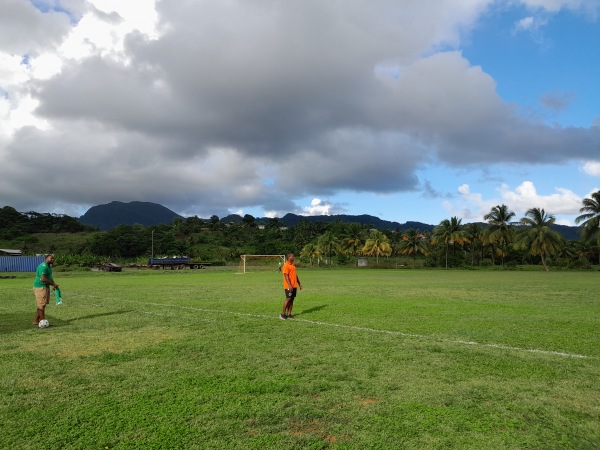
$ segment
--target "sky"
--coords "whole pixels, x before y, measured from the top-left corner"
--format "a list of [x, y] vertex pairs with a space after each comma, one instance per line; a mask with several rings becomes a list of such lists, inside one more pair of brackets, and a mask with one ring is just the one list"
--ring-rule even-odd
[[417, 221], [434, 225], [455, 215], [465, 223], [480, 221], [496, 205], [506, 204], [520, 219], [533, 206], [554, 215], [560, 224], [574, 225], [583, 201], [600, 187], [600, 0], [92, 0], [0, 0], [0, 205], [31, 211], [81, 216], [92, 206], [117, 201], [157, 202], [184, 216], [212, 217], [232, 214], [277, 217], [290, 213], [305, 215], [368, 214], [399, 223]]

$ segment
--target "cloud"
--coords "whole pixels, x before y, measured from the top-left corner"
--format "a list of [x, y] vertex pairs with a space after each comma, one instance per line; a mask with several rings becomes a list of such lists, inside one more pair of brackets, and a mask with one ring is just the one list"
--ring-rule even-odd
[[550, 92], [541, 96], [539, 100], [542, 105], [552, 110], [557, 111], [562, 111], [566, 109], [576, 98], [576, 94], [572, 92]]
[[62, 12], [50, 11], [43, 13], [34, 7], [31, 2], [19, 0], [3, 0], [0, 4], [0, 49], [4, 52], [10, 54], [34, 54], [57, 47], [70, 30], [70, 19], [68, 15]]
[[583, 168], [584, 173], [588, 175], [599, 177], [600, 177], [600, 161], [588, 161], [584, 163]]
[[543, 30], [548, 24], [548, 18], [542, 15], [538, 15], [534, 16], [529, 16], [516, 21], [513, 28], [513, 35], [515, 35], [523, 32], [528, 34], [535, 43], [542, 46], [550, 45], [545, 36]]
[[526, 181], [516, 187], [514, 191], [510, 190], [509, 186], [503, 185], [500, 190], [502, 200], [514, 210], [523, 213], [529, 209], [534, 207], [541, 208], [552, 214], [576, 214], [581, 206], [582, 198], [577, 195], [569, 189], [557, 188], [555, 193], [547, 195], [539, 195], [534, 185], [531, 181]]
[[[38, 10], [29, 3], [9, 0], [0, 6], [0, 18], [17, 31], [0, 33], [0, 103], [0, 158], [8, 163], [0, 166], [0, 191], [5, 202], [19, 208], [33, 209], [45, 204], [38, 192], [51, 192], [58, 204], [94, 204], [117, 200], [154, 200], [184, 214], [210, 215], [256, 207], [269, 211], [294, 211], [299, 198], [330, 198], [338, 192], [394, 193], [419, 190], [416, 172], [425, 162], [474, 167], [506, 162], [542, 164], [594, 159], [600, 142], [600, 128], [566, 128], [529, 121], [498, 95], [495, 80], [480, 67], [472, 65], [458, 49], [463, 31], [472, 28], [493, 2], [489, 0], [416, 2], [408, 10], [393, 0], [383, 0], [375, 6], [358, 0], [245, 2], [240, 0], [225, 2], [129, 2], [115, 1], [61, 2], [63, 11], [51, 2]], [[540, 100], [558, 109], [560, 99], [546, 97]], [[551, 9], [559, 6], [540, 2], [537, 6]], [[37, 182], [24, 185], [20, 182], [25, 176]], [[563, 7], [576, 7], [573, 2], [564, 2]]]
[[425, 198], [435, 199], [440, 198], [453, 198], [453, 194], [439, 191], [434, 188], [430, 180], [424, 180], [421, 187], [423, 191], [421, 195]]
[[497, 205], [506, 204], [510, 210], [514, 211], [516, 215], [516, 220], [524, 216], [527, 211], [532, 208], [542, 208], [547, 212], [554, 215], [573, 215], [578, 213], [583, 199], [568, 189], [556, 188], [554, 194], [543, 195], [539, 194], [533, 182], [525, 181], [512, 190], [507, 184], [502, 184], [498, 190], [499, 194], [498, 198], [485, 199], [482, 194], [471, 192], [470, 186], [466, 184], [457, 187], [461, 198], [455, 202], [445, 201], [444, 206], [449, 214], [457, 216], [468, 222], [484, 221], [483, 217], [490, 212], [491, 208]]
[[330, 215], [331, 213], [332, 206], [329, 202], [324, 202], [318, 198], [314, 198], [311, 202], [310, 206], [304, 208], [303, 211], [304, 215], [312, 216], [323, 215]]
[[600, 9], [600, 6], [596, 0], [519, 0], [522, 4], [531, 9], [540, 9], [548, 12], [555, 13], [565, 9], [575, 11], [581, 11], [587, 14], [590, 14], [592, 18], [597, 17], [597, 14]]
[[533, 28], [535, 24], [535, 18], [530, 16], [525, 18], [518, 20], [515, 25], [515, 29], [518, 31], [523, 30], [529, 30]]

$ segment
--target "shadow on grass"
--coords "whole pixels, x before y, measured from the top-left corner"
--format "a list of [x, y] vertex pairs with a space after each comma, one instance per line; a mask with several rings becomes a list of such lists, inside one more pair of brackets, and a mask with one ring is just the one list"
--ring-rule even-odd
[[[35, 310], [31, 313], [0, 314], [0, 335], [10, 334], [9, 333], [22, 331], [36, 328], [36, 326], [32, 323], [35, 316]], [[130, 309], [128, 310], [121, 310], [78, 317], [68, 320], [64, 320], [53, 318], [51, 314], [46, 314], [46, 318], [50, 321], [51, 327], [61, 327], [69, 325], [74, 322], [82, 320], [128, 313], [135, 310]]]
[[323, 305], [318, 306], [308, 309], [304, 310], [300, 312], [294, 314], [294, 316], [298, 316], [308, 314], [319, 311], [327, 307], [327, 303]]

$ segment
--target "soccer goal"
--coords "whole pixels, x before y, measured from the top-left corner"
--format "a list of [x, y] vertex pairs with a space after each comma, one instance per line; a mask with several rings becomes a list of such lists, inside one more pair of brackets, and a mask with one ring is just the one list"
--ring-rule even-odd
[[286, 255], [240, 255], [240, 264], [238, 272], [242, 274], [254, 272], [271, 271], [278, 271], [285, 262], [286, 260]]

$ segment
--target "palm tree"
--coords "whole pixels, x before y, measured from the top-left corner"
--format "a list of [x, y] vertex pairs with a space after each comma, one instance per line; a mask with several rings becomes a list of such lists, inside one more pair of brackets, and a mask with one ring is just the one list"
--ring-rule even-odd
[[346, 232], [344, 236], [340, 241], [340, 248], [343, 253], [350, 256], [359, 256], [364, 245], [364, 240], [365, 230], [364, 226], [358, 223], [352, 223], [347, 226]]
[[378, 263], [378, 256], [390, 256], [392, 248], [389, 242], [389, 238], [383, 233], [379, 231], [373, 231], [370, 235], [365, 244], [362, 250], [363, 254], [370, 256], [376, 256], [377, 265]]
[[432, 243], [437, 244], [441, 242], [445, 243], [445, 257], [446, 269], [448, 269], [448, 253], [449, 245], [452, 244], [454, 250], [456, 244], [463, 245], [469, 241], [464, 232], [461, 225], [462, 219], [458, 219], [457, 217], [452, 217], [450, 220], [446, 219], [441, 222], [434, 229], [432, 237]]
[[[580, 208], [581, 215], [574, 220], [577, 224], [581, 223], [580, 227], [582, 238], [586, 240], [592, 240], [595, 236], [597, 243], [600, 247], [600, 191], [592, 193], [591, 198], [584, 198], [582, 208]], [[599, 255], [599, 263], [600, 261], [600, 253]]]
[[416, 264], [416, 255], [419, 254], [426, 256], [428, 253], [426, 241], [424, 235], [419, 232], [419, 230], [409, 229], [403, 234], [402, 239], [399, 244], [397, 249], [397, 253], [404, 255], [413, 255], [413, 268]]
[[511, 219], [515, 217], [515, 213], [509, 210], [505, 204], [494, 206], [489, 213], [483, 217], [488, 221], [488, 226], [486, 230], [486, 233], [490, 243], [498, 243], [501, 250], [502, 266], [504, 266], [504, 258], [507, 253], [508, 244], [511, 243], [514, 237], [514, 230], [511, 224]]
[[483, 229], [480, 224], [475, 223], [471, 223], [466, 225], [464, 229], [465, 233], [465, 237], [469, 240], [470, 244], [469, 248], [471, 252], [471, 265], [474, 266], [475, 260], [475, 255], [478, 250], [482, 248], [483, 244], [482, 239], [483, 233]]
[[313, 267], [313, 259], [317, 257], [317, 261], [319, 261], [321, 257], [321, 254], [318, 248], [315, 244], [311, 243], [305, 245], [303, 249], [301, 250], [300, 255], [301, 257], [305, 257], [310, 259], [310, 266]]
[[338, 242], [335, 236], [332, 232], [328, 231], [321, 235], [318, 240], [317, 245], [321, 253], [327, 256], [329, 266], [331, 266], [331, 255], [337, 251]]
[[558, 253], [564, 245], [564, 241], [559, 233], [551, 229], [550, 225], [554, 224], [556, 218], [551, 214], [547, 214], [544, 209], [536, 208], [532, 208], [527, 211], [525, 216], [519, 222], [527, 228], [518, 232], [515, 244], [515, 248], [523, 250], [528, 250], [530, 254], [535, 256], [539, 255], [545, 270], [548, 271], [546, 260], [546, 256]]
[[574, 258], [580, 259], [584, 259], [590, 262], [595, 255], [597, 250], [598, 250], [598, 246], [593, 244], [590, 240], [580, 240], [578, 241], [573, 241], [570, 246], [571, 253]]

